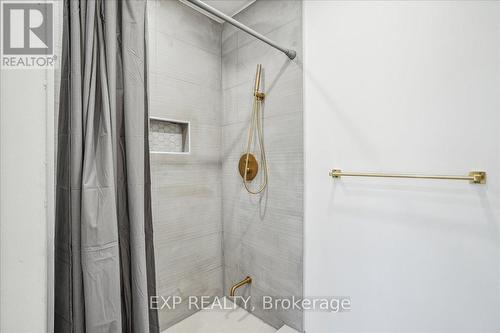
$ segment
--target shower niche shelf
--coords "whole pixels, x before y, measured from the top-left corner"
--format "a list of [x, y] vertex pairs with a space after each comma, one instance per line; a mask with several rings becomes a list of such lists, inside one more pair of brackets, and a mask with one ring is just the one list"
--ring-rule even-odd
[[190, 123], [187, 121], [183, 121], [154, 117], [149, 117], [149, 145], [150, 153], [155, 154], [190, 154]]

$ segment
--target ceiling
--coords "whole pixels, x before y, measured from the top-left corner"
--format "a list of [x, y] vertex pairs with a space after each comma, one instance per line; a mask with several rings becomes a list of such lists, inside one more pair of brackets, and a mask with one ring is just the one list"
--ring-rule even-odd
[[[218, 10], [231, 17], [247, 7], [251, 4], [257, 0], [201, 0], [206, 4]], [[180, 0], [185, 3], [191, 7], [199, 11], [220, 23], [223, 23], [223, 21], [191, 4], [189, 2], [185, 2]]]

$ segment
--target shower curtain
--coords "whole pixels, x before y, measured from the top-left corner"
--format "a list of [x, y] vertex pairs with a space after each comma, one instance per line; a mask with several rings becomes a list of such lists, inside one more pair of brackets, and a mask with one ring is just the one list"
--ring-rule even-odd
[[157, 312], [148, 306], [148, 297], [155, 294], [155, 282], [148, 145], [148, 119], [146, 73], [146, 0], [64, 0], [64, 27], [61, 90], [58, 131], [56, 218], [55, 243], [55, 332], [73, 332], [110, 333], [119, 332], [154, 333], [159, 331]]

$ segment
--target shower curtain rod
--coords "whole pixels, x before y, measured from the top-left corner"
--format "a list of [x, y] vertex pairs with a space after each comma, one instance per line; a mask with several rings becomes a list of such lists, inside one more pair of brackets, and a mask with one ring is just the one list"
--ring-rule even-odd
[[296, 51], [289, 49], [280, 46], [270, 39], [260, 34], [254, 30], [248, 27], [236, 20], [226, 15], [220, 11], [210, 6], [199, 0], [184, 0], [214, 15], [232, 25], [240, 29], [275, 48], [286, 54], [289, 59], [294, 59], [296, 56]]

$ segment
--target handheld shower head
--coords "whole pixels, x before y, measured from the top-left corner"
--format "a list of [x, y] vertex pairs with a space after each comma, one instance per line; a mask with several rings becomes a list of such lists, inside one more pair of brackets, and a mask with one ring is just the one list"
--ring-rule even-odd
[[[259, 91], [262, 71], [262, 65], [258, 63], [256, 73], [254, 89], [254, 97], [251, 121], [249, 128], [246, 153], [241, 156], [238, 167], [241, 176], [242, 176], [245, 189], [252, 194], [259, 194], [267, 187], [268, 179], [268, 170], [263, 137], [262, 115], [262, 111], [261, 109], [265, 95], [264, 93]], [[250, 189], [247, 183], [253, 180], [256, 176], [259, 170], [259, 166], [255, 157], [251, 152], [253, 145], [254, 135], [257, 139], [261, 154], [261, 170], [263, 170], [263, 182], [257, 190]]]
[[255, 80], [254, 91], [254, 95], [257, 99], [261, 100], [264, 99], [264, 93], [260, 92], [259, 93], [260, 87], [261, 76], [262, 70], [262, 65], [258, 63], [257, 67]]

